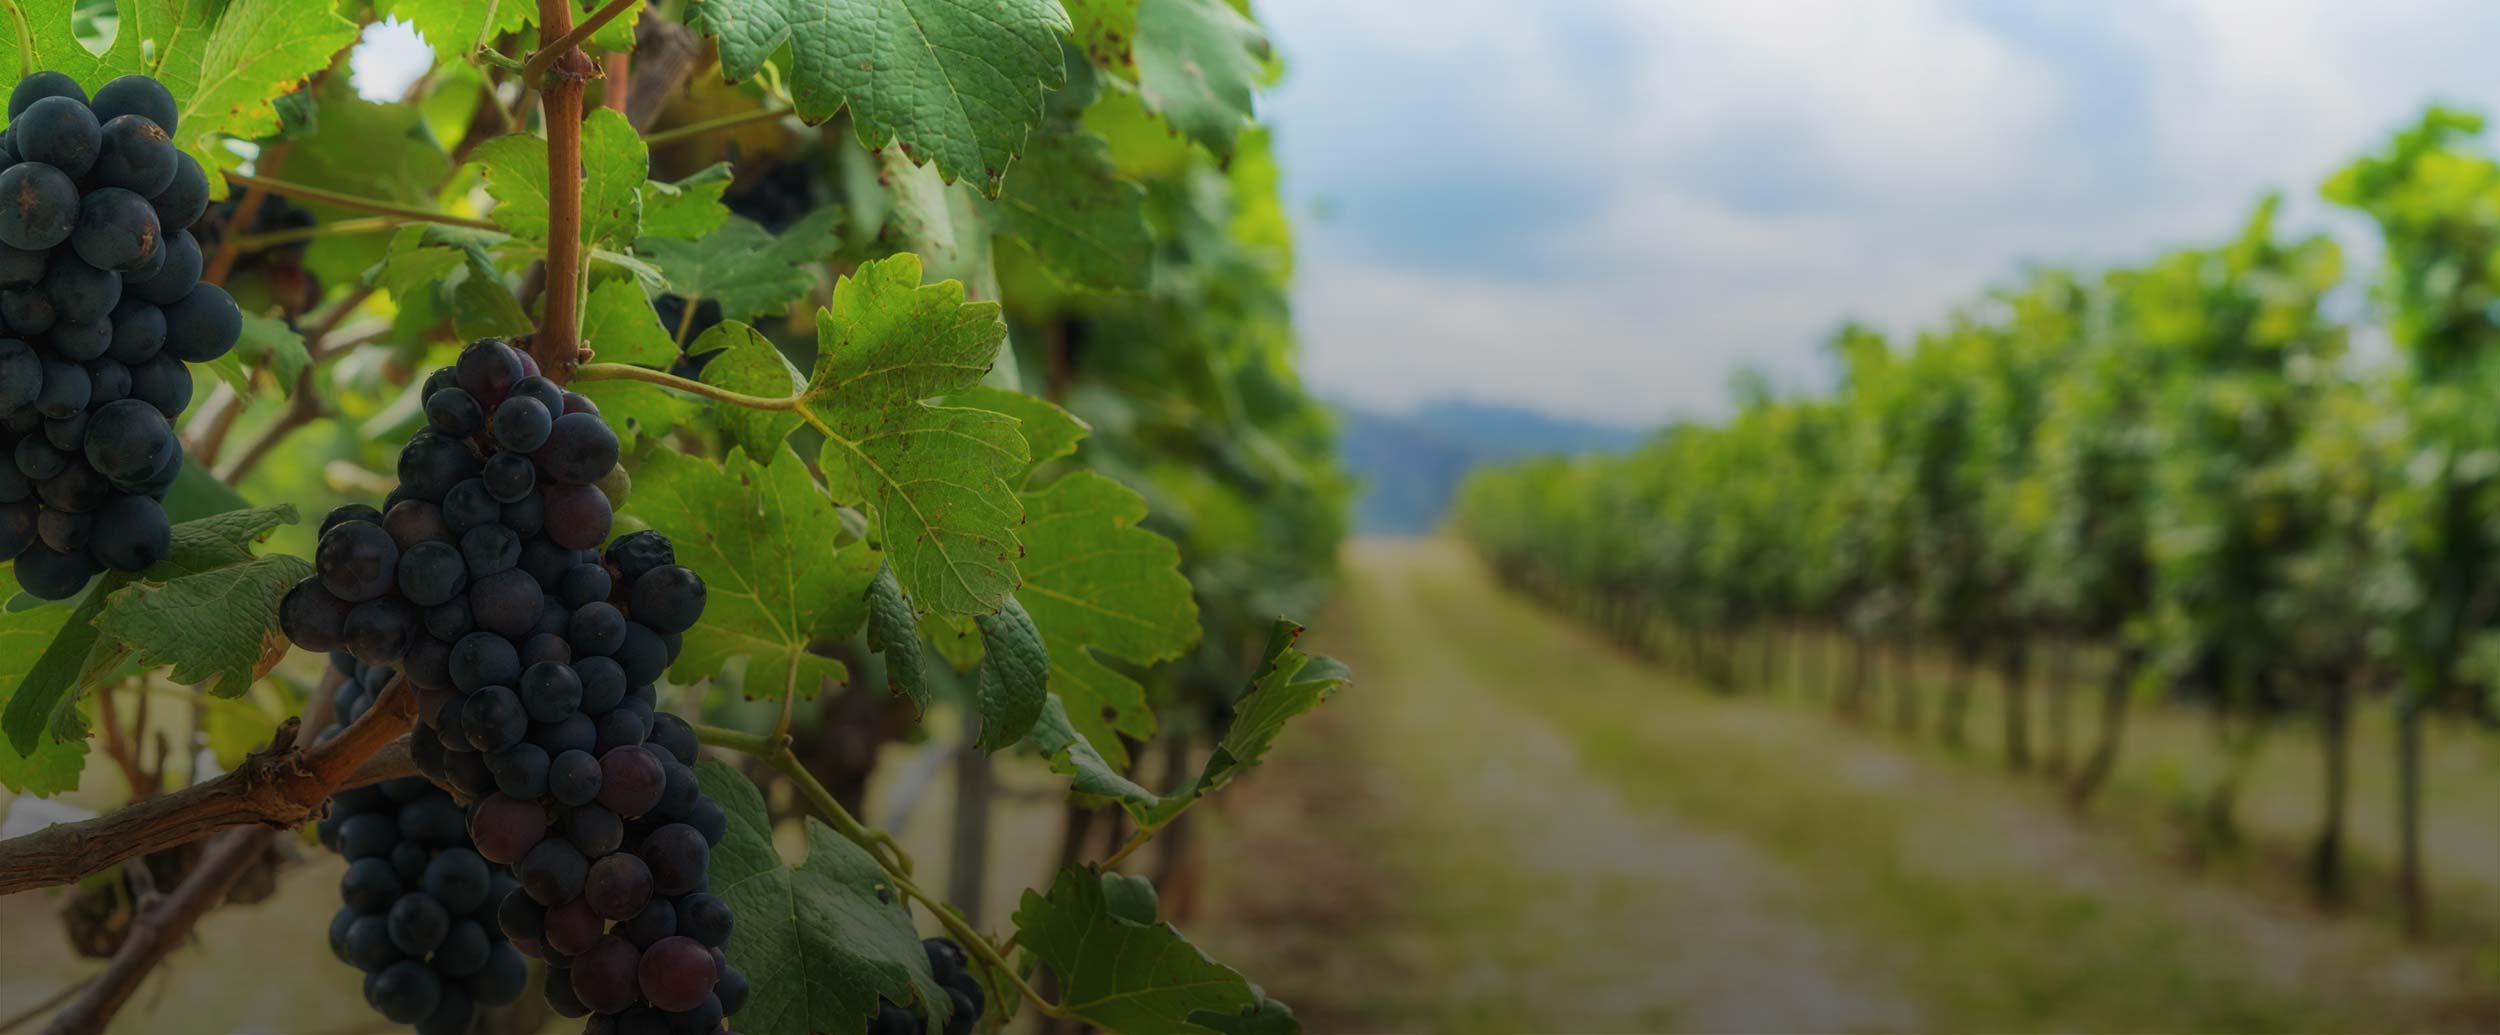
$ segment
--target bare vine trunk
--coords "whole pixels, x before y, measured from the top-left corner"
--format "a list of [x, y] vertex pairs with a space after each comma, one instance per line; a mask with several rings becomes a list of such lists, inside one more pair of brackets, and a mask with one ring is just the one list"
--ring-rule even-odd
[[2397, 719], [2398, 812], [2399, 842], [2398, 882], [2407, 935], [2419, 939], [2428, 933], [2427, 898], [2421, 851], [2421, 811], [2422, 723], [2425, 707], [2418, 696], [2408, 695], [2400, 704]]
[[2129, 647], [2120, 650], [2104, 679], [2100, 716], [2093, 749], [2066, 787], [2069, 805], [2081, 809], [2106, 785], [2121, 751], [2134, 680], [2144, 660], [2141, 650]]
[[2018, 638], [2006, 648], [2001, 657], [2002, 690], [2004, 697], [2004, 740], [2005, 760], [2010, 771], [2023, 772], [2030, 768], [2032, 756], [2029, 734], [2029, 697], [2031, 674], [2028, 645]]
[[2324, 685], [2320, 713], [2322, 753], [2324, 762], [2322, 808], [2319, 828], [2312, 845], [2309, 876], [2313, 894], [2321, 903], [2341, 903], [2347, 892], [2343, 858], [2343, 847], [2349, 785], [2351, 680], [2331, 677]]

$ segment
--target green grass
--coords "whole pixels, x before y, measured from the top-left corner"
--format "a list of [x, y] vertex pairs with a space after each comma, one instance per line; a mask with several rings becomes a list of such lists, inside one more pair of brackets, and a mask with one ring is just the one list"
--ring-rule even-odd
[[[2043, 783], [1996, 772], [1984, 740], [1964, 759], [1844, 725], [1820, 710], [1704, 692], [1495, 587], [1455, 546], [1371, 544], [1357, 550], [1342, 627], [1323, 627], [1320, 646], [1352, 655], [1358, 679], [1344, 713], [1398, 807], [1390, 818], [1351, 814], [1338, 834], [1373, 846], [1371, 863], [1410, 892], [1429, 971], [1446, 971], [1432, 1008], [1397, 1025], [1428, 1030], [1810, 1027], [1969, 1030], [2375, 1030], [2488, 1026], [2493, 1001], [2460, 951], [2407, 946], [2378, 918], [2321, 916], [2275, 886], [2228, 866], [2192, 871], [2141, 834], [2159, 821], [2070, 817]], [[2165, 757], [2194, 752], [2192, 725], [2152, 716], [2107, 812], [2142, 813]], [[2261, 840], [2301, 826], [2296, 753], [2262, 759], [2247, 818]], [[2444, 755], [2436, 772], [2466, 765]]]

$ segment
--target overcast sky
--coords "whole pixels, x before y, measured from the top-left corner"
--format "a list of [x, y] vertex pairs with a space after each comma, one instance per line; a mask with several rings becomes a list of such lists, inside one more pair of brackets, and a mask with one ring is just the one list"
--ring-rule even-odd
[[2487, 0], [2098, 0], [2094, 2], [1875, 0], [1260, 0], [1258, 8], [1289, 63], [1289, 80], [1265, 100], [1302, 230], [1297, 302], [1308, 376], [1323, 394], [1389, 409], [1454, 395], [1633, 425], [1723, 413], [1730, 373], [1751, 364], [1786, 385], [1824, 384], [1821, 338], [1849, 316], [1903, 332], [1933, 321], [2028, 261], [2116, 263], [2227, 235], [2264, 190], [2285, 191], [2295, 227], [2329, 229], [2366, 249], [2365, 229], [2315, 200], [2325, 176], [2436, 99], [2500, 110], [2500, 5]]

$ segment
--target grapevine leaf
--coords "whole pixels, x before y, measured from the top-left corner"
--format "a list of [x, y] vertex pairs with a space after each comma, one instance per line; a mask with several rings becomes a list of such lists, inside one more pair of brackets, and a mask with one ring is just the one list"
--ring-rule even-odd
[[1038, 396], [987, 386], [978, 386], [949, 397], [948, 403], [1004, 413], [1017, 419], [1019, 432], [1026, 440], [1032, 463], [1025, 473], [1029, 479], [1032, 469], [1050, 461], [1073, 454], [1081, 440], [1092, 431], [1084, 421], [1060, 406]]
[[1141, 684], [1100, 662], [1097, 656], [1114, 657], [1142, 666], [1180, 656], [1200, 638], [1196, 604], [1188, 580], [1179, 572], [1179, 550], [1165, 537], [1137, 526], [1147, 510], [1139, 494], [1094, 471], [1077, 471], [1025, 496], [1023, 587], [1017, 592], [1049, 647], [1050, 686], [1065, 703], [1073, 723], [1102, 754], [1116, 764], [1126, 762], [1119, 733], [1144, 740], [1154, 734], [1154, 722]]
[[1142, 290], [1151, 276], [1152, 237], [1144, 214], [1144, 188], [1117, 176], [1101, 138], [1077, 129], [1055, 126], [1035, 134], [1030, 149], [998, 198], [993, 220], [999, 231], [1017, 236], [1041, 259], [1044, 269], [1068, 286], [1092, 290]]
[[1138, 0], [1063, 0], [1074, 24], [1073, 35], [1091, 64], [1098, 68], [1133, 79], [1135, 75], [1133, 49], [1136, 38]]
[[820, 463], [837, 495], [849, 500], [873, 498], [897, 577], [916, 602], [944, 613], [980, 614], [995, 610], [1017, 583], [1016, 564], [1022, 550], [1015, 533], [1023, 512], [1005, 479], [1021, 472], [1030, 459], [1014, 419], [991, 411], [930, 404], [927, 400], [967, 389], [979, 381], [996, 355], [1006, 328], [995, 303], [966, 303], [956, 282], [921, 285], [919, 259], [907, 253], [863, 265], [835, 286], [832, 307], [818, 313], [819, 353], [805, 399], [826, 437]]
[[[38, 661], [64, 632], [71, 608], [46, 607], [24, 612], [0, 614], [0, 712], [14, 709], [14, 697], [29, 690]], [[18, 748], [11, 737], [11, 743], [0, 743], [0, 784], [13, 792], [47, 796], [75, 789], [87, 751], [86, 741], [38, 738], [30, 749]], [[20, 592], [13, 570], [0, 567], [0, 600]]]
[[638, 284], [629, 279], [616, 278], [603, 281], [592, 289], [583, 310], [582, 339], [595, 350], [597, 361], [632, 364], [650, 367], [665, 367], [676, 357], [678, 350], [669, 332], [662, 327], [657, 312]]
[[[194, 154], [208, 168], [218, 167], [209, 143], [217, 134], [251, 140], [277, 131], [281, 121], [273, 100], [307, 77], [330, 66], [332, 57], [356, 41], [359, 28], [326, 5], [306, 5], [296, 0], [237, 0], [224, 6], [203, 46], [191, 47], [176, 33], [162, 43], [154, 73], [177, 100], [180, 109], [173, 142]], [[182, 28], [187, 29], [206, 4], [186, 4]]]
[[567, 388], [585, 394], [599, 409], [599, 415], [618, 434], [621, 445], [630, 450], [642, 436], [663, 434], [680, 424], [692, 420], [701, 409], [694, 401], [656, 385], [624, 380], [575, 381]]
[[981, 616], [975, 621], [982, 635], [984, 654], [978, 678], [978, 699], [983, 721], [981, 744], [992, 753], [1020, 741], [1035, 726], [1045, 701], [1049, 668], [1048, 652], [1034, 623], [1012, 594], [995, 614]]
[[417, 336], [443, 322], [450, 321], [457, 336], [464, 338], [514, 335], [528, 332], [534, 325], [503, 280], [489, 249], [502, 238], [460, 228], [433, 225], [405, 227], [395, 232], [387, 256], [370, 276], [376, 285], [389, 292], [400, 307], [399, 324]]
[[697, 0], [695, 11], [718, 42], [722, 68], [733, 81], [753, 76], [786, 44], [790, 49], [790, 85], [798, 114], [819, 123], [848, 105], [861, 144], [877, 150], [897, 141], [916, 160], [933, 162], [945, 178], [975, 180], [991, 197], [1041, 111], [1044, 90], [1060, 87], [1065, 76], [1060, 37], [1072, 27], [1057, 0], [765, 0]]
[[0, 715], [0, 729], [19, 755], [34, 754], [47, 729], [58, 740], [82, 741], [87, 729], [75, 706], [78, 694], [127, 658], [133, 647], [117, 638], [100, 636], [98, 621], [113, 593], [142, 580], [161, 583], [252, 563], [252, 545], [280, 525], [293, 523], [297, 517], [291, 505], [217, 513], [173, 526], [167, 558], [142, 573], [110, 572], [92, 585], [30, 668]]
[[1191, 1014], [1190, 1021], [1226, 1035], [1299, 1035], [1301, 1029], [1299, 1021], [1287, 1005], [1262, 993], [1257, 1004], [1246, 1010], [1228, 1014], [1220, 1014], [1213, 1011], [1199, 1011]]
[[[376, 103], [360, 98], [346, 76], [329, 76], [317, 87], [288, 97], [318, 96], [310, 126], [291, 133], [284, 169], [285, 178], [304, 185], [426, 209], [434, 208], [436, 190], [452, 171], [450, 159], [425, 122], [423, 109], [414, 105]], [[391, 240], [387, 234], [324, 234], [313, 237], [303, 253], [303, 266], [322, 282], [350, 282], [385, 256]], [[296, 202], [325, 224], [359, 214], [315, 202]]]
[[[641, 191], [648, 173], [648, 150], [623, 114], [602, 107], [585, 119], [582, 136], [583, 181], [581, 203], [581, 240], [592, 246], [629, 243], [637, 237], [641, 216]], [[544, 242], [550, 231], [547, 142], [541, 137], [513, 133], [487, 141], [476, 149], [473, 160], [485, 170], [489, 191], [498, 202], [487, 216], [510, 234], [529, 241]]]
[[247, 395], [255, 391], [251, 376], [255, 370], [268, 369], [276, 386], [275, 390], [282, 395], [291, 394], [297, 377], [310, 363], [308, 349], [302, 335], [285, 322], [247, 311], [242, 317], [242, 329], [236, 347], [206, 366], [239, 393]]
[[1258, 26], [1226, 0], [1141, 0], [1137, 13], [1135, 57], [1140, 96], [1146, 104], [1184, 134], [1218, 155], [1229, 155], [1236, 136], [1252, 117], [1252, 98], [1269, 44]]
[[815, 288], [818, 282], [810, 267], [837, 249], [840, 209], [828, 206], [809, 214], [777, 237], [751, 221], [733, 217], [693, 242], [648, 236], [636, 245], [661, 270], [673, 292], [686, 298], [689, 307], [706, 298], [720, 304], [723, 320], [746, 320], [761, 314], [781, 312]]
[[1333, 658], [1305, 653], [1294, 646], [1304, 627], [1281, 618], [1272, 626], [1263, 669], [1234, 705], [1235, 718], [1191, 787], [1160, 804], [1152, 815], [1140, 820], [1158, 826], [1198, 799], [1214, 793], [1262, 761], [1288, 721], [1313, 709], [1351, 681], [1350, 671]]
[[872, 856], [811, 817], [804, 821], [806, 861], [794, 867], [781, 862], [761, 794], [747, 778], [719, 760], [704, 759], [696, 767], [698, 786], [722, 805], [728, 817], [727, 833], [710, 854], [711, 891], [728, 902], [737, 918], [725, 951], [731, 963], [746, 971], [753, 993], [739, 1015], [739, 1030], [763, 1035], [790, 1035], [866, 1028], [882, 997], [897, 1002], [922, 1001], [941, 1020], [952, 1006], [943, 988], [937, 984], [902, 898]]
[[732, 168], [728, 162], [718, 162], [676, 182], [647, 181], [641, 189], [643, 212], [642, 234], [646, 237], [697, 241], [722, 226], [730, 215], [720, 199], [732, 180]]
[[278, 602], [294, 584], [312, 573], [311, 565], [296, 557], [278, 555], [160, 582], [145, 579], [112, 592], [98, 618], [97, 635], [127, 647], [136, 661], [147, 666], [171, 666], [173, 680], [185, 683], [207, 682], [212, 696], [238, 697], [286, 651], [286, 642], [277, 625]]
[[924, 265], [924, 280], [957, 280], [966, 284], [968, 296], [979, 297], [984, 284], [994, 286], [993, 234], [986, 215], [987, 206], [969, 186], [949, 185], [930, 167], [916, 166], [896, 151], [880, 157], [889, 205], [884, 243], [893, 251], [913, 252]]
[[877, 570], [875, 553], [856, 541], [843, 543], [837, 509], [800, 463], [788, 461], [764, 467], [734, 450], [721, 465], [666, 449], [648, 452], [636, 475], [626, 512], [672, 539], [678, 562], [703, 574], [708, 598], [701, 620], [685, 634], [683, 650], [671, 671], [683, 683], [718, 673], [732, 658], [747, 658], [746, 685], [805, 696], [846, 674], [842, 663], [809, 650], [813, 644], [846, 639], [867, 619], [865, 593]]
[[1091, 742], [1073, 726], [1062, 698], [1056, 693], [1049, 694], [1041, 716], [1028, 738], [1042, 751], [1050, 769], [1070, 778], [1073, 790], [1080, 795], [1117, 801], [1136, 815], [1148, 814], [1162, 803], [1161, 797], [1133, 782], [1095, 750]]
[[1130, 1032], [1212, 1032], [1198, 1017], [1244, 1015], [1258, 1011], [1261, 996], [1239, 973], [1207, 957], [1168, 923], [1138, 920], [1114, 910], [1106, 876], [1090, 868], [1071, 867], [1061, 871], [1047, 895], [1027, 890], [1014, 917], [1022, 945], [1051, 967], [1062, 988], [1061, 1006], [1074, 1016], [1107, 1030]]
[[[789, 397], [802, 389], [801, 375], [773, 343], [745, 324], [732, 321], [720, 324], [702, 334], [687, 352], [697, 355], [717, 352], [702, 369], [702, 382], [739, 393], [769, 398]], [[796, 413], [723, 404], [712, 407], [712, 420], [751, 455], [767, 463], [784, 454], [783, 442], [802, 420]]]
[[[517, 32], [535, 22], [535, 3], [507, 0], [491, 4], [481, 0], [387, 0], [378, 12], [412, 24], [435, 51], [438, 61], [461, 61], [486, 37]], [[490, 16], [495, 24], [487, 25]]]
[[867, 630], [869, 646], [883, 655], [886, 663], [887, 682], [892, 691], [907, 696], [922, 713], [933, 703], [933, 696], [922, 669], [921, 642], [917, 616], [888, 564], [880, 567], [867, 592], [868, 621]]

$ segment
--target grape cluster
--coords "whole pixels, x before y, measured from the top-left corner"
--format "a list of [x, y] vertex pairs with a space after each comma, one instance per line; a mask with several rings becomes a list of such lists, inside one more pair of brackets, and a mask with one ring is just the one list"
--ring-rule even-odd
[[[970, 971], [968, 955], [960, 944], [950, 938], [934, 937], [922, 941], [930, 968], [939, 985], [946, 990], [952, 1009], [942, 1030], [944, 1035], [971, 1035], [984, 1011], [986, 1003], [985, 994], [977, 977]], [[878, 1013], [871, 1021], [867, 1035], [920, 1035], [925, 1029], [920, 1019], [908, 1009], [881, 998]]]
[[207, 363], [229, 352], [240, 336], [241, 313], [223, 288], [199, 281], [202, 255], [189, 229], [208, 203], [208, 182], [198, 163], [171, 143], [177, 110], [171, 94], [152, 77], [128, 75], [103, 85], [91, 100], [68, 75], [46, 71], [23, 78], [8, 99], [9, 126], [0, 139], [0, 370], [0, 561], [15, 559], [19, 584], [34, 597], [59, 600], [74, 595], [101, 569], [139, 570], [163, 558], [169, 547], [170, 525], [160, 503], [183, 462], [171, 422], [188, 406], [194, 386], [186, 363]]
[[499, 924], [519, 949], [549, 962], [548, 1003], [568, 1018], [599, 1014], [591, 1027], [711, 1033], [746, 1001], [747, 981], [722, 955], [732, 924], [727, 903], [707, 893], [708, 855], [726, 831], [727, 815], [695, 782], [696, 735], [681, 718], [657, 711], [657, 682], [705, 606], [705, 585], [658, 532], [634, 532], [609, 541], [613, 506], [602, 486], [619, 484], [618, 440], [587, 399], [548, 382], [526, 354], [490, 338], [471, 344], [421, 390], [428, 425], [405, 444], [386, 511], [351, 504], [330, 514], [316, 547], [316, 574], [289, 590], [279, 614], [287, 635], [305, 649], [344, 649], [367, 665], [397, 665], [417, 692], [419, 723], [410, 747], [418, 769], [473, 801], [467, 829], [484, 859], [510, 868], [519, 886], [498, 904]]
[[808, 160], [795, 158], [777, 164], [760, 176], [741, 176], [724, 199], [724, 204], [733, 214], [754, 222], [775, 235], [781, 234], [824, 203], [818, 192], [823, 179]]
[[[420, 778], [408, 777], [341, 792], [333, 797], [328, 815], [315, 826], [322, 844], [349, 860], [340, 884], [343, 906], [330, 921], [329, 943], [337, 958], [365, 972], [364, 992], [370, 1005], [395, 1022], [414, 1025], [422, 1035], [455, 1035], [467, 1031], [477, 1006], [515, 1002], [527, 982], [527, 964], [496, 924], [496, 908], [515, 885], [510, 878], [496, 872], [470, 843], [462, 809], [449, 794]], [[322, 732], [326, 740], [370, 707], [393, 672], [337, 653], [332, 660], [346, 678], [336, 691], [337, 723]]]

